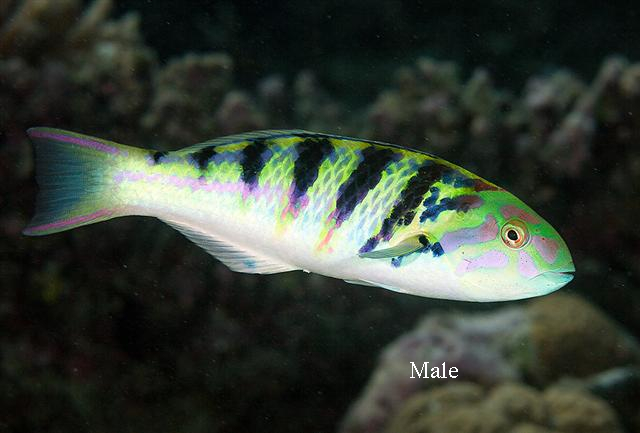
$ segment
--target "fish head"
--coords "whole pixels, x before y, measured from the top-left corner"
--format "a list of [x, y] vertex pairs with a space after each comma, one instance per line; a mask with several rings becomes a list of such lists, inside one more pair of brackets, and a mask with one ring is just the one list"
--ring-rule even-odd
[[559, 289], [572, 280], [575, 269], [569, 249], [559, 233], [550, 224], [523, 202], [507, 191], [499, 189], [476, 193], [476, 205], [464, 211], [452, 212], [440, 225], [443, 231], [438, 237], [444, 257], [457, 290], [470, 300], [483, 301], [496, 301], [520, 299], [544, 295]]

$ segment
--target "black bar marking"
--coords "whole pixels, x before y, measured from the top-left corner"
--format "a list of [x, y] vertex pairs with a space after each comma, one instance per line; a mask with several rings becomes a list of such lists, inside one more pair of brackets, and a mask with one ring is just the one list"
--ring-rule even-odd
[[216, 147], [214, 146], [208, 146], [210, 147], [205, 147], [191, 154], [190, 156], [192, 160], [197, 166], [201, 171], [206, 170], [211, 159], [217, 152]]
[[164, 151], [157, 151], [152, 154], [152, 157], [154, 165], [160, 164], [162, 158], [166, 157], [168, 152]]
[[242, 181], [252, 189], [257, 185], [260, 173], [272, 155], [272, 151], [269, 149], [268, 142], [264, 139], [258, 139], [250, 142], [242, 151], [242, 161], [241, 165], [242, 169], [241, 177]]
[[290, 197], [290, 205], [295, 206], [317, 179], [322, 163], [334, 152], [334, 148], [329, 139], [325, 138], [307, 138], [296, 145], [298, 156], [294, 163], [293, 184], [294, 187]]
[[375, 188], [381, 179], [382, 173], [388, 165], [399, 160], [400, 154], [392, 149], [374, 146], [370, 146], [361, 151], [361, 160], [359, 164], [349, 177], [339, 188], [336, 203], [336, 208], [332, 214], [338, 227], [352, 214], [357, 205], [361, 203], [369, 191]]
[[415, 175], [409, 179], [400, 194], [400, 197], [395, 204], [388, 217], [383, 220], [382, 226], [378, 233], [374, 235], [360, 248], [359, 252], [362, 253], [372, 251], [378, 244], [382, 240], [388, 240], [392, 237], [397, 226], [408, 225], [412, 222], [418, 210], [422, 204], [424, 197], [433, 185], [443, 177], [450, 169], [431, 160], [426, 160], [422, 164]]

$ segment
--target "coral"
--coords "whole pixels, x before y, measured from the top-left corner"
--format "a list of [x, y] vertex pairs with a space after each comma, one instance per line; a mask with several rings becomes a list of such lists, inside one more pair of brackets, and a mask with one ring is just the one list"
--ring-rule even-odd
[[108, 131], [125, 139], [132, 137], [130, 122], [139, 118], [147, 106], [151, 90], [150, 78], [155, 66], [155, 54], [143, 43], [139, 33], [139, 16], [130, 13], [117, 20], [107, 20], [112, 5], [110, 0], [97, 0], [81, 15], [82, 2], [74, 0], [55, 1], [37, 0], [26, 0], [15, 6], [16, 11], [0, 29], [0, 99], [3, 103], [0, 112], [0, 119], [11, 134], [38, 124], [52, 125], [70, 123], [89, 125], [92, 132]]
[[[443, 361], [460, 369], [460, 379], [487, 385], [516, 380], [528, 380], [540, 385], [548, 385], [563, 377], [585, 377], [619, 366], [640, 364], [640, 344], [618, 325], [591, 304], [574, 295], [556, 294], [529, 302], [528, 307], [510, 307], [488, 313], [463, 314], [457, 313], [430, 314], [414, 330], [403, 336], [386, 348], [377, 367], [362, 394], [349, 411], [344, 421], [342, 431], [346, 433], [380, 431], [393, 412], [406, 405], [406, 401], [421, 390], [436, 385], [439, 380], [411, 378], [411, 362], [418, 364], [428, 360], [431, 365], [440, 365]], [[535, 409], [532, 400], [523, 395], [516, 399], [509, 397], [508, 388], [503, 392], [495, 392], [488, 404], [500, 405], [503, 412], [508, 411], [511, 417], [537, 423], [545, 412], [539, 408]]]
[[292, 117], [293, 123], [296, 128], [302, 128], [314, 131], [318, 131], [339, 132], [344, 133], [349, 129], [348, 122], [344, 118], [344, 114], [341, 105], [329, 97], [326, 92], [320, 85], [314, 73], [310, 71], [302, 71], [296, 77], [293, 83], [292, 96], [293, 104]]
[[226, 94], [224, 99], [216, 112], [215, 119], [223, 136], [227, 135], [249, 131], [264, 128], [265, 121], [248, 95], [242, 92], [234, 91]]
[[550, 424], [560, 431], [570, 433], [586, 433], [609, 432], [613, 433], [621, 430], [620, 424], [616, 419], [614, 411], [602, 400], [594, 398], [586, 393], [574, 390], [552, 389], [547, 390], [544, 394], [544, 398], [549, 412]]
[[398, 432], [409, 433], [504, 433], [508, 432], [531, 433], [621, 433], [623, 430], [613, 410], [602, 400], [584, 391], [578, 391], [559, 388], [550, 388], [542, 393], [525, 385], [510, 383], [506, 383], [485, 391], [480, 386], [468, 383], [450, 383], [417, 394], [407, 401], [394, 415], [385, 431], [392, 433]]
[[519, 380], [522, 374], [521, 360], [525, 355], [520, 352], [527, 352], [526, 341], [529, 325], [525, 309], [515, 307], [494, 312], [469, 315], [453, 314], [433, 314], [427, 317], [411, 332], [401, 337], [384, 350], [378, 366], [361, 396], [349, 411], [343, 424], [342, 432], [365, 432], [380, 431], [379, 427], [384, 425], [389, 416], [409, 397], [423, 388], [432, 386], [436, 380], [411, 379], [411, 361], [418, 365], [427, 360], [433, 365], [439, 365], [444, 361], [459, 368], [461, 379], [486, 384], [493, 384], [507, 380]]
[[216, 121], [215, 113], [230, 89], [233, 64], [232, 60], [225, 54], [207, 54], [203, 55], [187, 54], [181, 58], [170, 61], [155, 77], [154, 92], [150, 110], [146, 113], [142, 121], [146, 130], [156, 132], [161, 142], [175, 146], [191, 144], [220, 134], [221, 127]]
[[189, 54], [181, 58], [172, 61], [158, 72], [155, 82], [151, 109], [143, 116], [142, 123], [145, 129], [159, 135], [156, 145], [178, 147], [214, 137], [266, 128], [269, 124], [272, 128], [303, 127], [308, 129], [329, 131], [334, 130], [340, 119], [340, 106], [331, 100], [320, 87], [311, 72], [300, 72], [289, 89], [279, 77], [270, 77], [258, 84], [257, 97], [233, 88], [232, 71], [234, 62], [225, 54], [207, 54], [201, 55]]
[[620, 415], [621, 418], [630, 431], [640, 431], [640, 366], [630, 366], [611, 369], [588, 378], [587, 380], [579, 381], [577, 385], [585, 388], [604, 399], [612, 405]]
[[[628, 334], [618, 325], [595, 306], [578, 297], [560, 294], [543, 298], [531, 303], [529, 310], [531, 318], [531, 332], [530, 343], [534, 353], [532, 365], [528, 369], [528, 373], [540, 383], [550, 383], [564, 376], [585, 377], [618, 366], [622, 366], [640, 362], [640, 347], [635, 339]], [[569, 358], [572, 363], [566, 363]]]
[[368, 127], [363, 131], [363, 135], [385, 141], [410, 144], [419, 143], [423, 145], [424, 140], [428, 138], [431, 151], [442, 153], [460, 146], [460, 138], [455, 133], [461, 126], [461, 114], [457, 102], [461, 89], [456, 67], [451, 62], [437, 62], [424, 58], [417, 61], [415, 68], [400, 68], [395, 76], [396, 88], [382, 92], [370, 110], [368, 120]]
[[287, 120], [291, 118], [291, 109], [288, 92], [286, 87], [286, 83], [283, 77], [279, 75], [272, 75], [263, 79], [258, 83], [257, 92], [260, 104], [264, 109], [268, 124], [276, 128], [286, 128], [288, 125]]
[[[72, 431], [86, 429], [120, 431], [124, 422], [134, 431], [236, 431], [329, 431], [368, 378], [379, 350], [437, 303], [370, 289], [345, 289], [340, 282], [295, 274], [264, 278], [234, 274], [159, 224], [129, 218], [34, 241], [20, 235], [35, 201], [32, 154], [23, 130], [38, 125], [61, 127], [139, 145], [171, 149], [230, 133], [261, 128], [300, 128], [384, 140], [438, 154], [505, 186], [537, 209], [565, 236], [579, 269], [572, 286], [640, 336], [639, 248], [640, 128], [640, 65], [618, 57], [606, 59], [591, 83], [565, 69], [531, 77], [520, 93], [504, 89], [487, 69], [477, 68], [466, 78], [455, 63], [422, 58], [399, 68], [390, 83], [373, 101], [354, 107], [327, 91], [323, 76], [307, 70], [269, 74], [255, 85], [237, 82], [234, 65], [251, 64], [222, 52], [185, 54], [161, 64], [140, 35], [140, 18], [131, 12], [112, 19], [112, 0], [0, 0], [0, 288], [1, 365], [0, 404], [3, 410], [2, 429], [21, 431]], [[617, 428], [605, 404], [585, 393], [585, 389], [611, 402], [629, 429], [638, 429], [637, 343], [615, 321], [581, 298], [553, 296], [540, 301], [471, 314], [434, 312], [383, 352], [380, 364], [344, 422], [344, 431], [382, 431], [394, 422], [412, 429], [507, 429], [517, 432], [587, 431], [597, 425]], [[456, 364], [467, 384], [408, 380], [408, 362], [419, 358]], [[439, 420], [436, 407], [449, 407], [457, 416]], [[513, 380], [548, 389], [542, 393], [518, 384], [499, 385]], [[564, 388], [549, 388], [557, 379], [563, 384]]]
[[132, 119], [139, 119], [147, 108], [152, 89], [150, 82], [155, 66], [155, 54], [144, 45], [139, 34], [139, 17], [134, 14], [129, 14], [116, 21], [105, 22], [96, 33], [93, 44], [74, 51], [68, 66], [74, 87], [69, 103], [74, 121], [84, 124], [91, 124], [93, 128], [102, 131], [109, 130], [125, 141], [133, 135], [129, 133], [130, 127], [127, 123]]
[[548, 410], [537, 391], [524, 385], [512, 383], [507, 383], [499, 386], [492, 391], [488, 398], [483, 403], [488, 412], [495, 412], [503, 414], [515, 423], [526, 423], [531, 424], [544, 425], [548, 415]]
[[103, 38], [103, 31], [110, 26], [114, 29], [125, 33], [112, 32], [115, 39], [128, 42], [133, 47], [140, 42], [137, 19], [131, 22], [132, 15], [126, 19], [129, 29], [119, 25], [117, 29], [112, 26], [108, 19], [113, 8], [113, 0], [95, 0], [83, 11], [84, 1], [78, 0], [24, 0], [22, 1], [5, 1], [0, 8], [0, 55], [7, 58], [14, 57], [24, 58], [34, 63], [40, 63], [52, 59], [68, 58], [94, 46]]
[[21, 2], [15, 2], [13, 14], [11, 14], [11, 1], [5, 6], [4, 19], [0, 28], [0, 55], [7, 57], [19, 55], [28, 58], [33, 58], [53, 51], [64, 50], [64, 44], [70, 31], [73, 27], [74, 23], [80, 12], [82, 4], [81, 0], [62, 0], [58, 1], [38, 0], [26, 0]]

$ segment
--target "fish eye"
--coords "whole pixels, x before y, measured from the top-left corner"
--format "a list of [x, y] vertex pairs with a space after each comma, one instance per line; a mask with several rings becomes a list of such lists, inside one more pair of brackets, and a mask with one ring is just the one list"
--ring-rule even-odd
[[506, 222], [502, 228], [501, 235], [503, 242], [509, 247], [515, 249], [522, 248], [529, 240], [529, 234], [525, 223], [517, 219], [513, 219]]

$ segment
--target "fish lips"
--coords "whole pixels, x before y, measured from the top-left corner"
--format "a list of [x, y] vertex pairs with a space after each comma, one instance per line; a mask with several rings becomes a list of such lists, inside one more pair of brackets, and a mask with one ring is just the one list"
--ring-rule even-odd
[[546, 294], [558, 290], [573, 280], [575, 269], [573, 263], [561, 268], [543, 272], [531, 278], [530, 283], [538, 290], [542, 291]]

